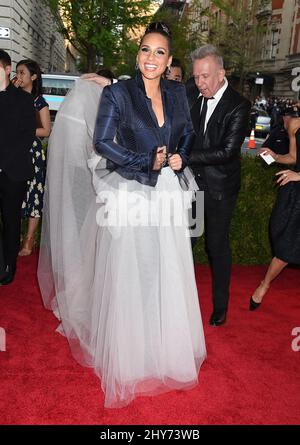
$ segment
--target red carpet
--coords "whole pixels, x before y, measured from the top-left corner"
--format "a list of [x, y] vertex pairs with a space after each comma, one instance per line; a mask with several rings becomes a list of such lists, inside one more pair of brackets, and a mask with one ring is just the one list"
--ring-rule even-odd
[[[174, 392], [154, 397], [144, 397], [137, 399], [126, 408], [114, 410], [103, 409], [103, 397], [98, 380], [91, 370], [80, 366], [73, 360], [66, 340], [54, 331], [58, 324], [52, 313], [43, 309], [35, 275], [37, 256], [20, 259], [15, 283], [0, 288], [1, 313], [0, 324], [7, 332], [7, 352], [0, 352], [0, 424], [96, 424], [100, 425], [121, 424], [168, 425], [223, 424], [300, 424], [300, 352], [292, 351], [292, 329], [300, 326], [300, 270], [289, 268], [278, 278], [260, 308], [254, 313], [248, 311], [249, 296], [262, 277], [266, 267], [250, 267], [236, 266], [233, 270], [231, 303], [227, 325], [217, 328], [209, 327], [208, 321], [211, 310], [210, 274], [207, 266], [197, 266], [197, 278], [208, 352], [208, 357], [202, 368], [198, 387], [188, 392]], [[294, 342], [300, 346], [300, 338]]]

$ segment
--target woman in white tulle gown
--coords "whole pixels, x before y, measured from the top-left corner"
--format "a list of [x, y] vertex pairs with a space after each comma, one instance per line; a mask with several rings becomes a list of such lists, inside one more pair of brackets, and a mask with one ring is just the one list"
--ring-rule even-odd
[[[188, 231], [187, 211], [196, 186], [186, 166], [190, 146], [194, 137], [184, 87], [179, 84], [161, 78], [171, 59], [170, 31], [163, 23], [150, 24], [143, 37], [137, 57], [138, 71], [136, 79], [120, 82], [104, 89], [100, 101], [95, 131], [96, 154], [86, 141], [91, 139], [81, 132], [85, 126], [88, 133], [92, 130], [82, 116], [77, 119], [72, 110], [62, 110], [57, 122], [65, 120], [59, 133], [66, 131], [66, 118], [73, 122], [72, 144], [59, 153], [50, 140], [46, 201], [47, 215], [44, 219], [39, 270], [39, 279], [45, 304], [61, 318], [60, 332], [67, 336], [74, 356], [81, 363], [94, 368], [101, 381], [106, 407], [120, 407], [128, 404], [138, 395], [151, 395], [174, 389], [187, 389], [197, 385], [199, 369], [206, 355], [205, 343], [196, 285], [191, 247]], [[63, 159], [54, 161], [55, 169], [51, 168], [51, 148]], [[85, 97], [85, 102], [78, 106], [93, 112], [87, 104], [91, 98]], [[63, 201], [61, 209], [57, 199]]]

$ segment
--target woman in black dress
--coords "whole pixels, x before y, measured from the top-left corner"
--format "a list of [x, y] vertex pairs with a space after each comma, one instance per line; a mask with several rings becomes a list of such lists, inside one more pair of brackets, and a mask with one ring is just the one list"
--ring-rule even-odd
[[258, 308], [271, 283], [289, 263], [296, 264], [300, 264], [300, 130], [300, 118], [294, 118], [290, 121], [288, 129], [290, 141], [289, 153], [285, 155], [276, 154], [269, 149], [264, 149], [261, 151], [267, 151], [279, 164], [295, 164], [295, 170], [282, 170], [275, 174], [278, 176], [277, 183], [281, 186], [272, 213], [270, 221], [270, 231], [273, 253], [273, 257], [266, 274], [264, 278], [258, 286], [250, 299], [249, 309], [252, 311]]
[[16, 70], [16, 76], [14, 85], [32, 94], [34, 98], [34, 104], [36, 111], [37, 123], [36, 136], [31, 149], [35, 173], [31, 181], [28, 181], [28, 186], [26, 195], [22, 207], [22, 218], [29, 218], [27, 233], [23, 240], [22, 247], [19, 253], [20, 256], [26, 256], [31, 254], [33, 247], [36, 230], [42, 213], [44, 188], [46, 168], [46, 159], [44, 150], [42, 146], [41, 138], [49, 136], [51, 129], [50, 113], [47, 103], [42, 95], [42, 80], [40, 66], [34, 61], [29, 59], [20, 61], [17, 65]]

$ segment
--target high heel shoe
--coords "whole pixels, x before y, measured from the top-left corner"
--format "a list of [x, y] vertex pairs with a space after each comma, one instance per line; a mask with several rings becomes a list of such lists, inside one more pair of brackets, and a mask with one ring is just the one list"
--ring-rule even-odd
[[[253, 295], [253, 296], [250, 297], [249, 306], [249, 310], [252, 311], [253, 311], [259, 308], [260, 304], [261, 306], [262, 299], [266, 293], [269, 287], [264, 284], [264, 282], [263, 280], [255, 291]], [[253, 298], [253, 297], [255, 294], [259, 289], [260, 288], [262, 288], [265, 287], [265, 290], [260, 294], [261, 298], [261, 300], [260, 302], [256, 302]]]
[[22, 245], [22, 247], [18, 254], [20, 256], [28, 256], [32, 253], [34, 245], [34, 238], [32, 237], [28, 237], [24, 238]]
[[258, 303], [253, 300], [252, 295], [250, 298], [249, 306], [249, 310], [252, 311], [256, 310], [261, 304], [262, 303]]

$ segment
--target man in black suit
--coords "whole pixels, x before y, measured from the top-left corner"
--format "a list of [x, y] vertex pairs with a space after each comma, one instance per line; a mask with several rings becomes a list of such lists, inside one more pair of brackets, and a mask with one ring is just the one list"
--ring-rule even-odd
[[21, 220], [21, 206], [26, 193], [27, 181], [33, 177], [33, 166], [32, 157], [30, 150], [35, 136], [36, 122], [33, 100], [31, 94], [27, 93], [20, 89], [15, 88], [9, 81], [11, 70], [11, 60], [8, 53], [0, 49], [0, 110], [1, 114], [0, 123], [0, 205], [2, 225], [3, 258], [4, 264], [4, 271], [0, 272], [0, 285], [10, 284], [14, 279], [16, 268], [16, 260], [19, 249]]
[[[200, 190], [204, 190], [205, 230], [205, 244], [212, 271], [213, 291], [213, 312], [210, 318], [210, 324], [214, 326], [225, 324], [229, 298], [229, 292], [231, 268], [231, 252], [229, 238], [230, 223], [235, 206], [240, 185], [241, 168], [240, 163], [240, 150], [247, 131], [251, 104], [243, 97], [228, 85], [222, 59], [214, 45], [206, 45], [195, 50], [191, 55], [193, 66], [194, 85], [189, 84], [187, 91], [196, 138], [190, 154], [189, 164], [193, 171]], [[193, 238], [192, 242], [193, 246], [197, 239]]]

